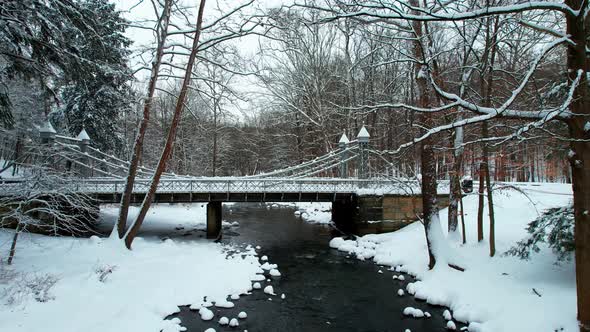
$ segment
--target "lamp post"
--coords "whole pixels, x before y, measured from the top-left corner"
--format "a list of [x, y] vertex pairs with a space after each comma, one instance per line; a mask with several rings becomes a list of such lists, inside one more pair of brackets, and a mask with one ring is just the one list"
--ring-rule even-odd
[[56, 131], [55, 130], [49, 121], [48, 119], [40, 128], [39, 130], [41, 141], [42, 144], [51, 146], [54, 143], [56, 135]]
[[[85, 155], [88, 151], [88, 147], [90, 144], [90, 138], [88, 134], [85, 129], [84, 127], [78, 135], [77, 138], [79, 141], [79, 146], [80, 150]], [[91, 168], [89, 167], [82, 166], [81, 169], [80, 174], [82, 177], [86, 177], [90, 176], [91, 170]], [[81, 163], [85, 165], [89, 165], [90, 160], [84, 155], [81, 158]]]
[[370, 135], [364, 125], [363, 125], [358, 134], [357, 137], [359, 144], [359, 162], [358, 179], [368, 179], [368, 148]]
[[342, 178], [347, 178], [348, 176], [348, 160], [347, 162], [348, 157], [347, 146], [349, 142], [349, 140], [345, 133], [343, 133], [338, 143], [339, 148], [341, 152], [340, 174], [341, 179]]

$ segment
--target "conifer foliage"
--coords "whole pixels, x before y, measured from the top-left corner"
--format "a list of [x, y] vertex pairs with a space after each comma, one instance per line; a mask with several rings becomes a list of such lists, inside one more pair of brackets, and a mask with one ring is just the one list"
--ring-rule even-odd
[[46, 105], [46, 116], [50, 113], [54, 124], [67, 129], [70, 133], [75, 134], [85, 127], [99, 148], [112, 149], [119, 145], [116, 123], [119, 113], [127, 108], [131, 101], [128, 83], [132, 75], [127, 65], [129, 40], [123, 35], [126, 25], [119, 12], [106, 0], [8, 0], [0, 2], [0, 126], [9, 127], [14, 123], [9, 95], [10, 82], [16, 79], [30, 81], [41, 86]]

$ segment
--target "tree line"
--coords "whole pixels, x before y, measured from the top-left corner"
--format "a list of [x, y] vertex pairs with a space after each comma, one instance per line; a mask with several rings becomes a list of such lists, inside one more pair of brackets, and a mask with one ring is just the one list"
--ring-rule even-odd
[[[336, 148], [338, 137], [344, 132], [353, 138], [363, 125], [369, 129], [374, 156], [371, 160], [371, 175], [413, 177], [421, 180], [426, 238], [431, 245], [430, 222], [437, 219], [437, 181], [447, 178], [452, 186], [448, 225], [452, 235], [458, 228], [461, 178], [468, 175], [479, 180], [478, 240], [483, 241], [484, 205], [490, 210], [489, 255], [495, 255], [493, 200], [493, 181], [549, 181], [572, 182], [574, 195], [575, 239], [580, 331], [590, 330], [590, 251], [586, 245], [590, 240], [590, 179], [588, 69], [588, 2], [581, 0], [526, 2], [465, 0], [441, 3], [437, 1], [387, 1], [309, 0], [271, 8], [259, 7], [251, 0], [207, 10], [203, 0], [194, 15], [173, 0], [154, 2], [155, 20], [142, 24], [155, 35], [155, 46], [144, 50], [142, 69], [150, 73], [147, 85], [132, 81], [130, 42], [124, 35], [125, 28], [138, 22], [126, 22], [109, 1], [69, 0], [52, 1], [26, 0], [0, 3], [0, 120], [18, 135], [48, 119], [57, 129], [74, 134], [86, 128], [97, 146], [132, 161], [116, 233], [130, 247], [150, 203], [162, 171], [210, 176], [255, 174], [309, 160]], [[151, 188], [137, 220], [126, 226], [129, 194], [139, 165], [156, 167]], [[258, 35], [256, 54], [243, 57], [233, 42]], [[429, 249], [431, 267], [446, 258]], [[241, 114], [243, 103], [248, 101], [248, 109]]]

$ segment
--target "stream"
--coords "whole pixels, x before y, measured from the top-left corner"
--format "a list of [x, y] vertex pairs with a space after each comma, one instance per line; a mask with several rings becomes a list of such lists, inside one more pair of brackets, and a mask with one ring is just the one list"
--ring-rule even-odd
[[[309, 223], [294, 214], [294, 209], [289, 207], [271, 208], [257, 204], [237, 204], [224, 207], [224, 221], [239, 222], [239, 226], [223, 230], [223, 243], [244, 246], [248, 244], [262, 247], [258, 252], [260, 257], [267, 254], [270, 263], [277, 264], [282, 276], [267, 282], [261, 282], [263, 288], [270, 283], [278, 295], [285, 294], [285, 300], [278, 296], [270, 297], [261, 290], [254, 290], [251, 295], [242, 297], [235, 302], [235, 308], [228, 309], [211, 307], [216, 317], [210, 321], [202, 321], [197, 312], [181, 306], [181, 312], [170, 317], [179, 317], [188, 332], [203, 331], [211, 327], [218, 331], [343, 331], [405, 331], [409, 328], [412, 332], [427, 331], [445, 331], [446, 322], [442, 316], [443, 308], [415, 300], [412, 296], [406, 295], [399, 297], [396, 292], [414, 279], [405, 274], [406, 281], [393, 280], [393, 274], [387, 267], [379, 266], [370, 261], [362, 261], [329, 247], [328, 243], [333, 236], [341, 236], [331, 226]], [[237, 317], [242, 310], [248, 314], [248, 318], [240, 321], [240, 326], [236, 328], [218, 325], [220, 316]], [[401, 312], [408, 306], [419, 308], [430, 313], [432, 318], [406, 318]]]

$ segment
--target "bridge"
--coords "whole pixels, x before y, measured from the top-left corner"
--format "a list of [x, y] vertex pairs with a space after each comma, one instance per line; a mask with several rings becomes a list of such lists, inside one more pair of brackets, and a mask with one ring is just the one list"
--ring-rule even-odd
[[[199, 177], [169, 173], [164, 174], [158, 186], [154, 201], [158, 203], [175, 203], [204, 202], [208, 204], [207, 232], [209, 237], [216, 237], [221, 228], [221, 211], [223, 202], [331, 202], [334, 221], [342, 227], [348, 228], [352, 225], [367, 225], [369, 221], [388, 221], [392, 228], [398, 228], [416, 219], [421, 212], [420, 187], [416, 180], [400, 177], [393, 166], [384, 160], [379, 153], [369, 147], [369, 132], [363, 126], [355, 140], [351, 142], [344, 133], [338, 143], [338, 149], [304, 163], [266, 173], [240, 177]], [[1, 153], [6, 164], [0, 173], [12, 169], [12, 176], [0, 180], [0, 196], [5, 196], [39, 187], [39, 179], [31, 175], [37, 172], [54, 172], [59, 174], [61, 190], [85, 194], [95, 199], [97, 203], [119, 203], [124, 189], [129, 162], [101, 151], [91, 145], [91, 140], [84, 128], [76, 138], [58, 135], [48, 121], [40, 129], [37, 137], [22, 137], [3, 131]], [[131, 199], [132, 203], [142, 203], [155, 170], [140, 166]], [[385, 165], [386, 171], [376, 171], [374, 165]], [[446, 195], [440, 195], [443, 205], [447, 199]]]

